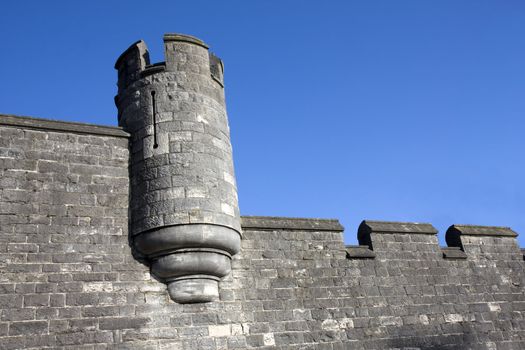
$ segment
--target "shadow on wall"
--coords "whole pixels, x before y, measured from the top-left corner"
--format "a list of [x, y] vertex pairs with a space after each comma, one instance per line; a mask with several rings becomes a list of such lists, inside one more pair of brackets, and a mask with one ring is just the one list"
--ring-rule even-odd
[[399, 327], [392, 337], [397, 338], [388, 340], [387, 345], [389, 349], [416, 350], [463, 350], [470, 349], [474, 350], [489, 349], [494, 349], [489, 345], [493, 343], [478, 343], [478, 339], [472, 331], [471, 326], [467, 323], [456, 323], [457, 334], [442, 335], [438, 327], [435, 336], [427, 335], [423, 336], [411, 337], [409, 336], [419, 332], [418, 328], [426, 327], [421, 325], [414, 325]]

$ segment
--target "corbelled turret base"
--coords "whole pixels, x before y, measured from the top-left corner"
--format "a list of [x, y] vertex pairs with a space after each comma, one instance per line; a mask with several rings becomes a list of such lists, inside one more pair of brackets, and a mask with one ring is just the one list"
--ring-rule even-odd
[[218, 288], [219, 279], [212, 276], [193, 276], [190, 278], [182, 278], [173, 280], [168, 282], [168, 291], [171, 299], [179, 303], [185, 304], [188, 303], [196, 303], [209, 302], [218, 299], [219, 295], [219, 286]]

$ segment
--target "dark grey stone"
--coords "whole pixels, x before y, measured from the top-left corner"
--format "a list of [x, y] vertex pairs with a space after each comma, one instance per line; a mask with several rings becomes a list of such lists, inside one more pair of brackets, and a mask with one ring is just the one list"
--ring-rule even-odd
[[23, 321], [21, 322], [11, 322], [9, 325], [9, 336], [25, 335], [23, 336], [38, 334], [42, 334], [48, 332], [48, 321]]
[[375, 255], [373, 251], [369, 249], [369, 246], [365, 245], [351, 246], [347, 245], [346, 248], [347, 258], [352, 259], [371, 259], [375, 258]]
[[343, 231], [344, 228], [337, 219], [310, 219], [298, 218], [276, 217], [245, 216], [244, 216], [242, 218], [242, 227], [246, 229], [259, 230], [272, 230], [276, 229], [281, 230], [319, 231], [327, 231], [334, 232]]
[[119, 330], [128, 329], [141, 328], [145, 327], [150, 320], [149, 318], [145, 318], [141, 317], [142, 318], [124, 317], [116, 317], [118, 318], [112, 317], [114, 318], [104, 318], [99, 321], [99, 329], [104, 330], [114, 330], [118, 329]]
[[517, 233], [508, 227], [488, 226], [462, 225], [451, 225], [447, 231], [447, 235], [458, 235], [456, 234], [483, 236], [502, 236], [517, 237]]
[[[239, 252], [241, 231], [228, 123], [225, 107], [222, 80], [222, 64], [216, 56], [210, 56], [207, 46], [197, 38], [179, 34], [166, 34], [164, 38], [166, 62], [151, 66], [145, 42], [136, 42], [120, 56], [115, 65], [118, 72], [118, 93], [115, 102], [119, 110], [119, 124], [131, 134], [131, 149], [130, 178], [132, 185], [130, 204], [131, 239], [137, 256], [151, 263], [153, 275], [167, 284], [171, 298], [180, 303], [206, 302], [219, 298], [218, 281], [229, 273], [231, 256]], [[182, 123], [202, 126], [181, 132]], [[220, 131], [220, 137], [207, 131], [209, 126]]]
[[444, 247], [443, 249], [442, 247], [443, 256], [444, 258], [449, 259], [467, 259], [467, 255], [462, 251], [460, 247]]

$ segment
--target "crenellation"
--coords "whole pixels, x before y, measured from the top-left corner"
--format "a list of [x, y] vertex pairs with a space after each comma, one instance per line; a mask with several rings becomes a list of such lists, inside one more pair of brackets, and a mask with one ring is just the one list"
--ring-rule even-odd
[[375, 252], [376, 259], [401, 259], [418, 260], [422, 258], [432, 260], [439, 255], [439, 248], [436, 235], [437, 231], [432, 225], [426, 224], [399, 222], [386, 222], [365, 220], [360, 225], [358, 231], [358, 235], [359, 244], [363, 246], [367, 246], [370, 250]]
[[523, 256], [517, 243], [517, 233], [507, 227], [484, 226], [462, 225], [451, 225], [446, 233], [446, 240], [448, 245], [452, 247], [456, 247], [465, 252], [467, 256], [475, 260], [523, 260]]
[[223, 61], [212, 53], [210, 51], [209, 57], [211, 74], [214, 80], [222, 87], [224, 87], [224, 66]]
[[150, 64], [149, 53], [146, 44], [141, 39], [133, 44], [120, 55], [115, 64], [114, 67], [118, 72], [119, 78], [119, 86], [118, 84], [119, 92], [123, 90], [140, 78], [140, 73]]

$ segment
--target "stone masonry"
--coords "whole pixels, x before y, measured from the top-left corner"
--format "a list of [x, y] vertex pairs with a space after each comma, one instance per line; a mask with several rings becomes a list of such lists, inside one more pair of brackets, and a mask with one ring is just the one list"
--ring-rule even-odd
[[167, 284], [170, 295], [174, 301], [182, 303], [210, 301], [218, 297], [218, 281], [231, 271], [231, 257], [240, 250], [241, 231], [232, 153], [222, 80], [222, 62], [208, 51], [207, 45], [192, 36], [167, 33], [164, 37], [166, 62], [150, 65], [148, 51], [143, 40], [133, 44], [118, 58], [115, 67], [118, 71], [118, 95], [114, 98], [119, 111], [119, 124], [130, 133], [130, 184], [130, 238], [134, 250], [150, 264], [154, 275]]
[[[191, 36], [168, 35], [166, 68], [140, 61], [146, 54], [140, 42], [131, 47], [130, 67], [138, 62], [140, 69], [132, 74], [118, 70], [121, 84], [124, 76], [152, 80], [137, 88], [141, 97], [125, 111], [119, 107], [122, 128], [0, 115], [0, 349], [330, 349], [525, 349], [525, 260], [511, 228], [452, 225], [446, 233], [447, 247], [439, 247], [435, 228], [429, 224], [363, 221], [357, 231], [359, 246], [345, 246], [342, 238], [343, 228], [337, 220], [239, 216], [223, 93], [222, 63]], [[184, 293], [169, 291], [170, 278], [160, 277], [154, 263], [164, 254], [176, 256], [175, 262], [190, 252], [189, 265], [169, 265], [169, 274], [198, 283], [184, 285]], [[136, 242], [137, 234], [153, 234], [158, 231], [169, 232], [146, 242], [162, 254], [142, 254]], [[225, 248], [222, 232], [243, 232], [237, 249]], [[216, 253], [228, 259], [216, 260], [221, 272], [219, 277], [207, 257], [193, 259], [203, 251]], [[173, 47], [181, 68], [193, 73], [170, 71], [170, 51]], [[155, 87], [158, 109], [153, 113], [151, 87]], [[161, 223], [146, 219], [163, 211]], [[202, 279], [215, 281], [216, 285], [211, 291]], [[168, 173], [170, 182], [159, 186]], [[140, 73], [149, 69], [156, 74]]]

